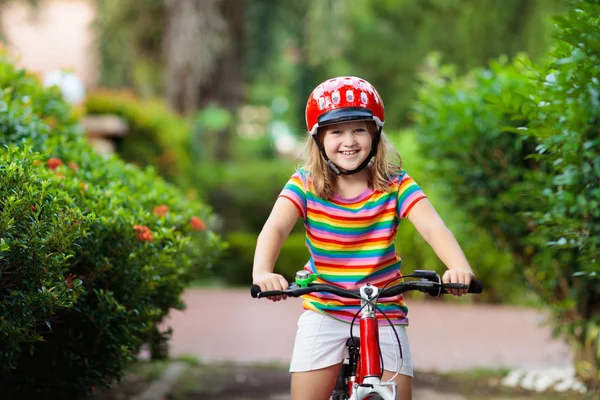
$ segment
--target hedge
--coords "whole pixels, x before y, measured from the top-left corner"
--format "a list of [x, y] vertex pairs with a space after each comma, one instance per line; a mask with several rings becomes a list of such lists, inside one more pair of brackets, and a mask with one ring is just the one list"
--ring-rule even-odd
[[489, 69], [480, 69], [459, 77], [447, 66], [442, 68], [432, 67], [421, 89], [417, 107], [418, 131], [425, 150], [433, 160], [432, 168], [447, 180], [458, 202], [469, 212], [469, 216], [493, 235], [501, 246], [511, 251], [522, 275], [552, 312], [554, 328], [574, 345], [576, 372], [592, 391], [600, 391], [600, 264], [599, 259], [600, 243], [600, 92], [600, 4], [597, 0], [570, 0], [568, 16], [556, 19], [557, 33], [555, 45], [544, 65], [534, 65], [525, 57], [519, 57], [511, 63], [493, 63]]
[[0, 200], [0, 377], [3, 397], [14, 399], [49, 398], [84, 399], [96, 388], [106, 387], [121, 377], [125, 366], [135, 359], [142, 345], [150, 341], [159, 348], [167, 339], [170, 332], [158, 332], [157, 327], [171, 309], [184, 307], [180, 297], [193, 270], [201, 272], [210, 269], [221, 248], [220, 238], [212, 232], [213, 213], [206, 205], [187, 199], [180, 190], [162, 180], [152, 168], [142, 170], [115, 157], [101, 157], [87, 145], [76, 114], [62, 99], [58, 88], [44, 89], [37, 78], [1, 56], [0, 61]]
[[105, 89], [96, 89], [89, 92], [86, 96], [85, 104], [86, 114], [93, 115], [114, 114], [123, 118], [128, 123], [128, 132], [118, 143], [117, 153], [126, 161], [144, 167], [151, 166], [156, 167], [159, 174], [166, 179], [186, 188], [190, 186], [190, 170], [191, 166], [190, 147], [190, 123], [185, 119], [171, 110], [160, 99], [142, 99], [127, 90]]

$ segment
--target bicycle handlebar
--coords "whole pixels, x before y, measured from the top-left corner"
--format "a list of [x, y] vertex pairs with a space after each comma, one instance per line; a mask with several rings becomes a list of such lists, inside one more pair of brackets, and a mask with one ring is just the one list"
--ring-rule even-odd
[[[310, 284], [306, 287], [301, 287], [294, 283], [290, 283], [288, 289], [262, 292], [258, 285], [253, 285], [251, 289], [251, 297], [256, 298], [284, 295], [291, 297], [298, 297], [309, 293], [318, 292], [326, 292], [347, 298], [361, 298], [359, 290], [348, 290], [335, 286], [327, 284]], [[392, 297], [411, 290], [417, 290], [434, 296], [438, 296], [445, 293], [445, 289], [467, 289], [467, 285], [455, 283], [440, 283], [427, 280], [415, 280], [402, 282], [392, 287], [383, 289], [379, 294], [378, 298]], [[483, 283], [479, 280], [473, 280], [468, 287], [468, 293], [481, 293], [483, 289]]]

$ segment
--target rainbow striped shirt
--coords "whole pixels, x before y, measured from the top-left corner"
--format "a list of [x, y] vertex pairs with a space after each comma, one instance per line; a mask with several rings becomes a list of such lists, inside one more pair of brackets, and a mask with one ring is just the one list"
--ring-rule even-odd
[[[404, 170], [389, 178], [390, 192], [384, 192], [368, 189], [357, 197], [348, 200], [336, 195], [329, 200], [319, 198], [311, 192], [310, 173], [304, 169], [300, 169], [291, 176], [279, 196], [289, 199], [297, 208], [306, 228], [306, 243], [311, 257], [303, 269], [319, 275], [316, 282], [333, 284], [350, 290], [357, 289], [363, 284], [369, 282], [380, 287], [393, 278], [400, 276], [401, 259], [395, 249], [395, 237], [400, 219], [407, 217], [412, 207], [420, 200], [426, 197], [422, 190]], [[315, 293], [303, 296], [303, 308], [323, 313], [345, 322], [350, 322], [360, 307], [360, 300], [342, 298], [328, 293]], [[408, 324], [407, 314], [408, 310], [401, 296], [387, 299], [379, 306], [396, 326]], [[376, 312], [381, 325], [389, 325], [384, 316]]]

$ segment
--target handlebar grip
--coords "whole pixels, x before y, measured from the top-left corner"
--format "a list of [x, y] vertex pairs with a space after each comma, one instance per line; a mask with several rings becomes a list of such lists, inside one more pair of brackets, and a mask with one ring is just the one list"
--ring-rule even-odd
[[287, 293], [286, 291], [279, 290], [265, 291], [261, 291], [261, 288], [257, 285], [253, 285], [251, 288], [251, 295], [253, 298], [264, 297], [276, 296], [284, 294], [288, 294]]
[[250, 291], [252, 298], [257, 298], [258, 296], [261, 292], [261, 288], [257, 285], [253, 285]]

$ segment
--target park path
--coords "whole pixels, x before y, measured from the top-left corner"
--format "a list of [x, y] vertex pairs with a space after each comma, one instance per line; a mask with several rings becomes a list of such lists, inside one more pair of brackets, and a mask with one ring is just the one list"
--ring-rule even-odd
[[[570, 349], [563, 341], [552, 338], [550, 327], [545, 325], [545, 315], [536, 310], [509, 306], [454, 303], [420, 298], [408, 300], [410, 324], [408, 331], [414, 368], [420, 371], [436, 371], [440, 372], [478, 368], [529, 368], [570, 365], [572, 357]], [[182, 298], [188, 307], [183, 311], [173, 311], [164, 326], [172, 326], [174, 333], [170, 343], [172, 356], [187, 355], [198, 356], [207, 361], [232, 361], [240, 363], [288, 363], [292, 351], [297, 319], [302, 312], [301, 299], [291, 299], [274, 303], [264, 299], [252, 299], [247, 289], [187, 289]]]

